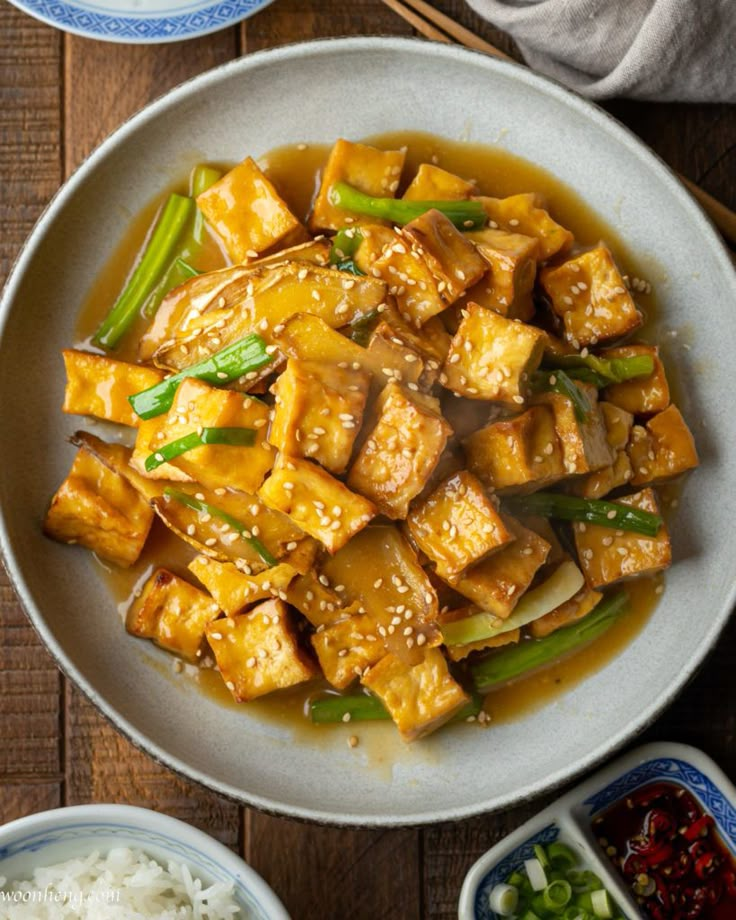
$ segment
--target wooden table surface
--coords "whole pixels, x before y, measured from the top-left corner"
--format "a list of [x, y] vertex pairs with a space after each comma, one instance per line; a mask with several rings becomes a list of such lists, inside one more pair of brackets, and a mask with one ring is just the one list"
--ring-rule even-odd
[[[164, 769], [124, 740], [59, 672], [32, 629], [4, 579], [0, 587], [0, 823], [44, 809], [82, 803], [121, 802], [162, 810], [204, 829], [241, 854], [275, 888], [295, 920], [402, 920], [454, 918], [461, 881], [468, 867], [486, 849], [546, 803], [545, 799], [501, 814], [420, 829], [380, 831], [332, 829], [269, 816], [238, 806]], [[364, 34], [411, 34], [411, 30], [378, 0], [278, 0], [242, 25], [195, 41], [157, 46], [121, 46], [65, 35], [28, 17], [0, 0], [0, 277], [4, 278], [39, 213], [65, 178], [123, 119], [181, 81], [247, 52], [316, 37]], [[672, 166], [736, 209], [736, 108], [716, 105], [647, 104], [615, 101], [607, 108], [636, 132]], [[736, 772], [733, 660], [736, 653], [736, 621], [732, 623], [695, 681], [645, 734], [645, 740], [670, 739], [697, 745], [713, 756], [732, 777]], [[461, 0], [441, 0], [437, 5], [491, 41], [509, 48], [503, 37], [473, 15]]]

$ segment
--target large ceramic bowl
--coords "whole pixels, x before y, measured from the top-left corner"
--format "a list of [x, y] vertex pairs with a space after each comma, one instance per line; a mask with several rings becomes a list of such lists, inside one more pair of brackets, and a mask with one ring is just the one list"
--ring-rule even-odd
[[[728, 258], [709, 223], [669, 171], [627, 131], [589, 103], [522, 68], [456, 48], [396, 39], [351, 39], [294, 46], [240, 59], [184, 85], [143, 111], [114, 134], [68, 182], [39, 223], [16, 266], [3, 300], [0, 351], [0, 455], [1, 541], [15, 587], [41, 635], [65, 671], [128, 737], [167, 765], [234, 798], [276, 812], [315, 820], [366, 825], [393, 825], [458, 818], [510, 805], [548, 789], [595, 765], [649, 723], [689, 679], [719, 635], [734, 601], [733, 521], [736, 517], [736, 417], [729, 397], [736, 346], [736, 280]], [[64, 375], [58, 348], [70, 342], [80, 302], [134, 213], [197, 159], [235, 160], [290, 142], [364, 136], [398, 129], [416, 129], [492, 143], [500, 138], [508, 150], [541, 164], [577, 190], [602, 217], [616, 227], [658, 283], [665, 327], [685, 330], [691, 350], [677, 350], [684, 412], [693, 425], [703, 460], [672, 523], [677, 557], [662, 602], [640, 635], [612, 662], [543, 710], [484, 732], [457, 726], [408, 749], [396, 741], [381, 751], [369, 743], [350, 750], [342, 733], [298, 733], [242, 708], [225, 708], [173, 674], [167, 656], [126, 636], [90, 555], [46, 540], [39, 529], [47, 500], [67, 472], [73, 452], [63, 439], [80, 421], [61, 417]]]
[[279, 899], [259, 875], [226, 847], [203, 832], [181, 821], [151, 810], [122, 805], [97, 804], [54, 809], [16, 820], [0, 827], [0, 876], [12, 881], [30, 879], [35, 869], [73, 859], [84, 858], [96, 851], [103, 855], [115, 846], [142, 850], [165, 867], [172, 860], [187, 866], [195, 878], [199, 878], [205, 887], [218, 882], [232, 885], [234, 899], [240, 908], [239, 920], [289, 920], [289, 916]]

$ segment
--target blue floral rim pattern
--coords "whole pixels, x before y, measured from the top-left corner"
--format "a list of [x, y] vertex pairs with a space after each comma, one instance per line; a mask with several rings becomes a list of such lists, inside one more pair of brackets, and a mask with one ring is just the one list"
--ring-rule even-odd
[[591, 816], [648, 782], [664, 780], [679, 783], [695, 794], [707, 811], [711, 813], [715, 819], [725, 842], [736, 855], [736, 808], [711, 779], [690, 763], [676, 758], [665, 757], [651, 760], [635, 767], [587, 799], [583, 804], [589, 807], [588, 812]]
[[223, 0], [206, 7], [176, 14], [145, 16], [132, 11], [128, 13], [119, 11], [101, 12], [86, 9], [62, 0], [10, 0], [19, 8], [31, 15], [63, 30], [91, 37], [114, 41], [124, 41], [136, 43], [160, 43], [195, 37], [225, 28], [242, 20], [268, 5], [272, 0]]
[[68, 825], [58, 830], [41, 830], [32, 833], [0, 848], [0, 875], [3, 875], [3, 861], [27, 852], [37, 853], [46, 847], [59, 843], [84, 840], [87, 845], [97, 837], [125, 837], [124, 846], [133, 846], [130, 840], [136, 840], [135, 846], [145, 851], [147, 843], [166, 851], [172, 858], [189, 866], [195, 876], [202, 870], [218, 881], [232, 884], [236, 900], [250, 912], [244, 916], [256, 920], [268, 920], [268, 913], [263, 906], [245, 886], [244, 880], [226, 869], [210, 857], [191, 846], [180, 842], [163, 834], [133, 825], [115, 824], [102, 824], [92, 821]]
[[520, 867], [526, 859], [530, 859], [534, 856], [533, 845], [538, 844], [547, 844], [556, 840], [561, 832], [556, 824], [551, 824], [536, 833], [493, 866], [480, 882], [476, 890], [474, 907], [476, 920], [495, 920], [496, 915], [491, 909], [489, 899], [490, 893], [497, 884], [504, 883], [512, 872]]

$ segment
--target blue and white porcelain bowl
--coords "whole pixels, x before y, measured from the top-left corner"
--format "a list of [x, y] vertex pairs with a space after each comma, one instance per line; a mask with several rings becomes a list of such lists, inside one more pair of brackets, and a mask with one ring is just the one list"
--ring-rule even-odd
[[164, 43], [197, 37], [224, 29], [249, 17], [270, 4], [272, 0], [168, 0], [10, 0], [13, 4], [33, 17], [64, 31], [94, 39], [131, 44], [149, 44]]
[[459, 920], [501, 920], [490, 907], [489, 896], [495, 886], [506, 881], [511, 873], [532, 857], [534, 844], [547, 844], [559, 838], [578, 852], [581, 861], [598, 875], [628, 917], [638, 919], [641, 915], [620, 878], [594, 841], [591, 829], [593, 817], [638, 788], [653, 782], [665, 781], [685, 787], [714, 819], [720, 838], [736, 857], [736, 788], [714, 762], [698, 749], [676, 743], [655, 743], [635, 749], [597, 773], [549, 806], [490, 849], [472, 867], [464, 880], [459, 903]]
[[102, 804], [69, 807], [47, 811], [16, 820], [0, 827], [0, 874], [10, 881], [32, 878], [34, 869], [85, 856], [97, 850], [103, 854], [115, 846], [140, 849], [163, 865], [172, 860], [186, 865], [194, 877], [200, 879], [205, 886], [219, 882], [233, 885], [233, 898], [241, 909], [238, 920], [289, 920], [289, 916], [279, 899], [260, 876], [229, 849], [206, 834], [181, 821], [151, 810], [123, 805]]

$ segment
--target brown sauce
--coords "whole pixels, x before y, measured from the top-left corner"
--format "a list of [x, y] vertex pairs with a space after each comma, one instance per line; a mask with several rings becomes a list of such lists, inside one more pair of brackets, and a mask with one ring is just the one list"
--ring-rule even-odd
[[[577, 242], [583, 247], [606, 241], [623, 272], [635, 277], [647, 277], [616, 232], [591, 210], [575, 192], [546, 171], [497, 147], [455, 142], [416, 132], [399, 132], [366, 138], [367, 142], [385, 149], [408, 146], [406, 174], [410, 178], [421, 162], [433, 162], [447, 170], [476, 181], [481, 193], [501, 197], [528, 191], [542, 192], [554, 217], [573, 231]], [[508, 722], [546, 705], [612, 661], [642, 629], [656, 603], [661, 577], [633, 580], [625, 586], [631, 598], [630, 609], [607, 633], [574, 655], [542, 671], [490, 693], [485, 707], [494, 722]], [[115, 248], [106, 267], [95, 280], [80, 313], [76, 333], [77, 346], [88, 348], [91, 335], [118, 297], [142, 247], [158, 210], [169, 192], [186, 190], [186, 181], [170, 187], [131, 221], [127, 232]], [[319, 177], [330, 150], [330, 145], [294, 145], [270, 151], [257, 160], [295, 213], [305, 219], [319, 184]], [[121, 614], [155, 566], [163, 566], [185, 577], [194, 551], [157, 522], [138, 563], [126, 571], [100, 566]], [[329, 685], [317, 682], [248, 703], [248, 710], [276, 722], [290, 725], [293, 730], [345, 735], [355, 730], [357, 726], [311, 726], [305, 714], [308, 697]], [[194, 678], [178, 674], [176, 679], [195, 679], [203, 692], [223, 705], [237, 707], [215, 669], [204, 669]], [[379, 761], [391, 757], [385, 746], [385, 724], [360, 724], [361, 746], [366, 736], [382, 739], [376, 746]], [[212, 238], [196, 268], [210, 271], [226, 264], [218, 243]], [[113, 355], [123, 360], [135, 360], [137, 341], [147, 324], [144, 320]], [[637, 301], [650, 321], [656, 311], [654, 294], [637, 294]], [[647, 325], [638, 334], [647, 341]], [[126, 636], [128, 642], [142, 641]]]

